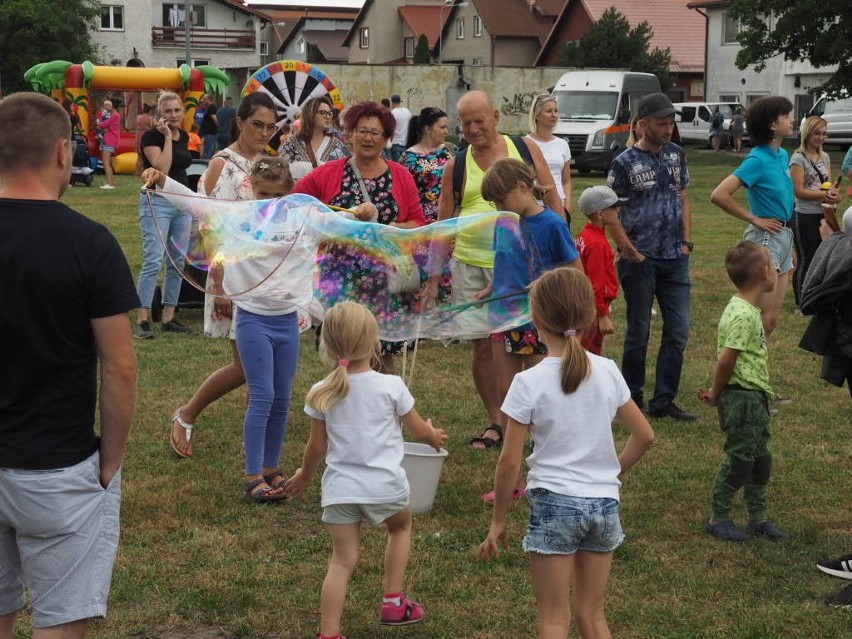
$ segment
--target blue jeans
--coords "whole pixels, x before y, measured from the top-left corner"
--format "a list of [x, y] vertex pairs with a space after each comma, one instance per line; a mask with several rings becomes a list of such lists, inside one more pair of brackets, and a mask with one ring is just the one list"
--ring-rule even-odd
[[179, 298], [184, 264], [184, 257], [190, 239], [191, 221], [190, 215], [177, 209], [161, 196], [153, 195], [150, 207], [147, 195], [143, 193], [140, 197], [140, 223], [142, 234], [143, 262], [138, 279], [137, 292], [143, 308], [151, 307], [157, 280], [166, 250], [164, 243], [168, 246], [169, 257], [166, 266], [166, 274], [163, 287], [163, 305], [176, 306]]
[[293, 382], [299, 358], [300, 337], [296, 312], [272, 316], [259, 315], [240, 308], [236, 320], [236, 343], [243, 366], [249, 392], [249, 401], [244, 423], [244, 444], [247, 476], [261, 474], [263, 467], [277, 468], [286, 431]]
[[684, 255], [676, 259], [665, 260], [648, 258], [639, 265], [622, 258], [618, 262], [618, 272], [626, 303], [627, 323], [622, 362], [622, 373], [634, 399], [640, 404], [643, 400], [647, 349], [650, 332], [652, 304], [656, 297], [660, 310], [663, 324], [661, 341], [656, 363], [656, 385], [653, 398], [648, 405], [649, 410], [662, 410], [671, 404], [677, 394], [682, 370], [684, 350], [687, 344], [690, 319], [690, 296], [689, 257]]
[[217, 150], [218, 140], [217, 142], [218, 134], [205, 134], [203, 137], [203, 150], [202, 157], [205, 159], [210, 159]]

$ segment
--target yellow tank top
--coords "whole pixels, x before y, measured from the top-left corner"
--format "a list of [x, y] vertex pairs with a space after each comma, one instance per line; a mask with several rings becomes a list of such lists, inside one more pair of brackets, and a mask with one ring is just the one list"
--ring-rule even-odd
[[[458, 232], [454, 252], [454, 258], [460, 262], [474, 266], [485, 268], [493, 268], [495, 257], [493, 249], [494, 224], [490, 223], [474, 230]], [[473, 148], [467, 147], [466, 152], [464, 191], [461, 198], [460, 217], [494, 211], [494, 204], [484, 200], [481, 194], [481, 188], [485, 173], [479, 166], [474, 159], [471, 152]], [[515, 145], [509, 136], [503, 135], [507, 150], [507, 157], [523, 161]]]

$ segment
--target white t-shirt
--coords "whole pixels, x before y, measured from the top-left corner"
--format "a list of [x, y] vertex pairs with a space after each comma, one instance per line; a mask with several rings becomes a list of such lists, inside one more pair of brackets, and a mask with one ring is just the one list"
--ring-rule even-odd
[[612, 421], [618, 409], [630, 400], [630, 392], [620, 372], [613, 361], [589, 353], [591, 372], [574, 393], [566, 394], [561, 389], [561, 358], [548, 357], [532, 368], [517, 374], [511, 385], [501, 410], [507, 415], [521, 424], [529, 424], [534, 443], [533, 453], [526, 459], [530, 468], [526, 488], [543, 488], [559, 494], [575, 497], [619, 499], [619, 463], [612, 432]]
[[400, 377], [368, 371], [348, 375], [350, 387], [348, 395], [323, 414], [306, 405], [304, 410], [310, 417], [325, 421], [328, 443], [326, 455], [326, 468], [323, 475], [321, 505], [346, 504], [379, 504], [396, 502], [409, 497], [409, 486], [405, 472], [401, 465], [403, 458], [403, 440], [399, 417], [408, 414], [414, 408], [414, 399]]
[[407, 142], [409, 124], [412, 118], [412, 114], [407, 108], [399, 106], [393, 109], [391, 112], [396, 121], [395, 131], [392, 140], [392, 144], [405, 146]]
[[571, 152], [567, 141], [561, 138], [557, 137], [552, 140], [545, 142], [536, 139], [528, 135], [526, 140], [531, 140], [537, 144], [546, 162], [554, 181], [561, 201], [565, 199], [562, 174], [564, 165], [571, 160]]

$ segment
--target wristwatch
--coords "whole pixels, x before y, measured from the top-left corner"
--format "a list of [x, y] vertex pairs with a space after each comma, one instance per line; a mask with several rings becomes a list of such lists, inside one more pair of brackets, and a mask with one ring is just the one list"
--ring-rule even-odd
[[690, 252], [692, 252], [694, 247], [694, 243], [692, 241], [686, 240], [682, 240], [681, 244], [686, 247], [689, 251]]

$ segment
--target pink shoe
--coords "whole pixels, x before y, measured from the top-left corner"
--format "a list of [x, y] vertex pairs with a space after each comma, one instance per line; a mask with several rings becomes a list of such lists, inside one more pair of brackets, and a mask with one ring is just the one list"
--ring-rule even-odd
[[402, 595], [400, 606], [387, 602], [382, 604], [380, 612], [380, 624], [391, 626], [400, 626], [414, 624], [420, 622], [424, 619], [424, 613], [421, 605], [408, 599], [405, 595]]
[[[514, 488], [511, 494], [511, 498], [515, 500], [519, 499], [524, 496], [526, 492], [525, 489]], [[488, 503], [493, 503], [496, 496], [494, 491], [492, 491], [482, 495], [482, 500]]]

